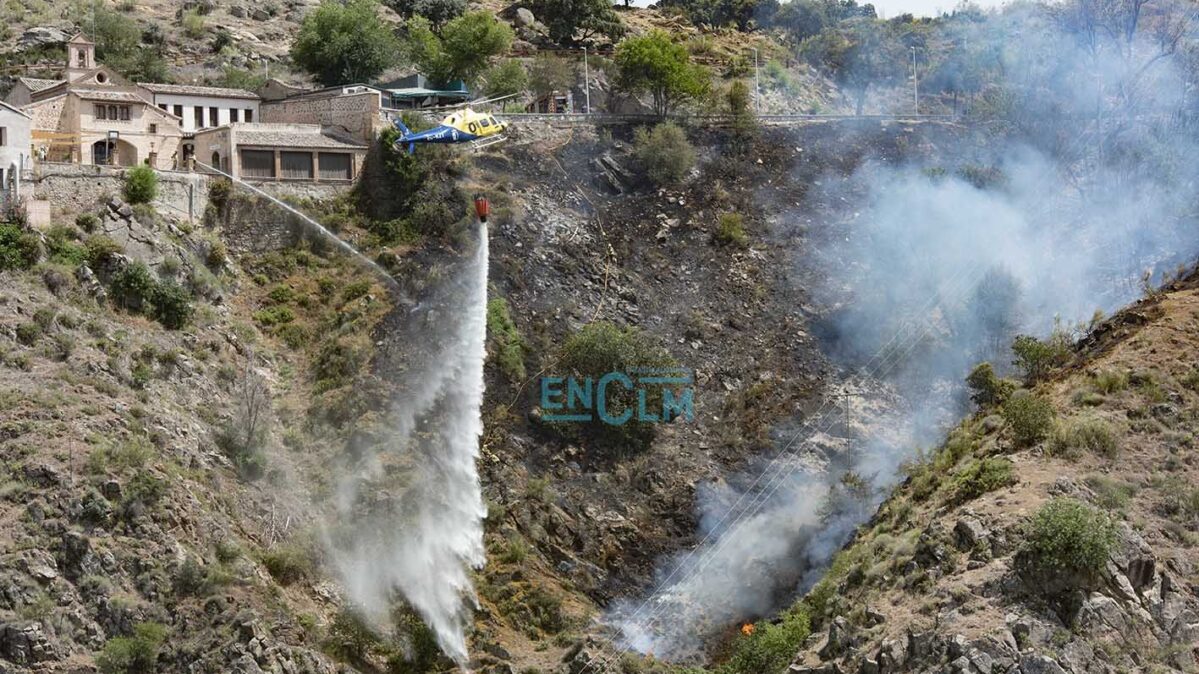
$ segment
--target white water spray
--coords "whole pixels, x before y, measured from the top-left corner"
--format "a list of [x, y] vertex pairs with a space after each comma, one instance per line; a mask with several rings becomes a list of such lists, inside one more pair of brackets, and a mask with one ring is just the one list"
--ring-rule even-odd
[[388, 271], [369, 258], [347, 242], [331, 232], [314, 219], [283, 201], [253, 185], [219, 169], [195, 160], [196, 165], [225, 177], [235, 183], [268, 200], [301, 219], [330, 242], [354, 258], [381, 278], [393, 290], [398, 288], [398, 284]]
[[482, 429], [483, 370], [485, 355], [488, 249], [486, 225], [480, 224], [476, 254], [414, 310], [396, 319], [402, 323], [386, 348], [405, 363], [396, 379], [397, 391], [377, 443], [359, 450], [354, 462], [338, 483], [337, 527], [329, 532], [331, 554], [345, 584], [349, 600], [379, 627], [388, 623], [396, 592], [403, 596], [434, 632], [441, 649], [463, 667], [467, 661], [466, 631], [475, 599], [469, 571], [484, 564], [483, 521], [486, 513], [476, 466]]

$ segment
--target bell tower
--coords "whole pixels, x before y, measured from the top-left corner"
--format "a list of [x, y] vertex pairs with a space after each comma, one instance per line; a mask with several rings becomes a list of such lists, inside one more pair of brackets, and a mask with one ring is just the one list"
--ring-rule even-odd
[[96, 67], [95, 54], [95, 43], [87, 39], [82, 33], [78, 33], [66, 43], [68, 60], [66, 74], [67, 81], [72, 81], [86, 72]]

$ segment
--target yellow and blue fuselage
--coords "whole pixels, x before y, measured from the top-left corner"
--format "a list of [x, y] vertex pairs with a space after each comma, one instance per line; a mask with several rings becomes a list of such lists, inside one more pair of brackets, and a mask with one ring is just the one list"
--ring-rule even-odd
[[476, 112], [468, 108], [447, 115], [438, 126], [419, 132], [412, 132], [398, 117], [392, 122], [402, 135], [395, 142], [396, 148], [407, 144], [409, 153], [413, 152], [417, 143], [465, 143], [497, 135], [506, 131], [506, 125], [498, 121], [490, 114]]

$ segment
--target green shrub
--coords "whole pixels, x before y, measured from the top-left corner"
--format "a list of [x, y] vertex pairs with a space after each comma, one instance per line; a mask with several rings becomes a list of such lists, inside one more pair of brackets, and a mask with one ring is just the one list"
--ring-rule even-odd
[[286, 545], [277, 547], [262, 554], [262, 563], [274, 579], [282, 585], [287, 586], [311, 577], [314, 571], [314, 563], [310, 554], [301, 547], [293, 545]]
[[157, 660], [159, 651], [169, 632], [165, 626], [151, 621], [134, 624], [132, 637], [117, 637], [109, 640], [104, 646], [101, 653], [96, 657], [96, 664], [101, 674], [150, 674], [157, 671]]
[[84, 244], [86, 251], [87, 264], [92, 267], [96, 267], [106, 262], [111, 256], [122, 252], [123, 248], [117, 243], [108, 237], [103, 235], [96, 234], [88, 237]]
[[87, 255], [86, 249], [79, 242], [79, 235], [75, 228], [68, 225], [56, 224], [49, 229], [46, 234], [47, 252], [51, 260], [58, 263], [77, 266], [85, 262]]
[[296, 297], [295, 291], [289, 286], [281, 284], [272, 289], [268, 294], [269, 299], [276, 304], [284, 304], [294, 301]]
[[1009, 398], [1002, 408], [1002, 415], [1011, 429], [1016, 446], [1022, 448], [1031, 446], [1045, 438], [1052, 430], [1055, 413], [1051, 403], [1038, 395], [1025, 391], [1018, 391]]
[[10, 223], [0, 223], [0, 270], [15, 269], [28, 269], [37, 263], [41, 255], [40, 242], [37, 236], [31, 232], [24, 231], [20, 226]]
[[[580, 383], [589, 378], [594, 382], [610, 373], [622, 373], [632, 377], [637, 370], [672, 367], [676, 362], [645, 333], [636, 328], [620, 328], [611, 323], [601, 321], [586, 325], [568, 339], [563, 348], [559, 363], [565, 372]], [[656, 414], [662, 411], [664, 395], [659, 386], [645, 392], [644, 401], [639, 400], [638, 393], [615, 383], [607, 388], [605, 399], [607, 416], [614, 418], [630, 417], [624, 424], [614, 424], [597, 417], [590, 422], [554, 424], [553, 428], [563, 435], [577, 439], [585, 437], [620, 457], [648, 448], [654, 436], [656, 424], [636, 418], [636, 412], [642, 403], [647, 413]], [[593, 401], [597, 411], [599, 401]]]
[[82, 213], [76, 217], [75, 223], [78, 228], [84, 232], [91, 233], [100, 225], [100, 221], [99, 217], [91, 213]]
[[1104, 370], [1094, 374], [1094, 383], [1096, 390], [1106, 395], [1108, 395], [1122, 391], [1128, 387], [1129, 381], [1129, 377], [1127, 373], [1113, 370]]
[[376, 648], [381, 644], [379, 637], [374, 633], [366, 621], [349, 607], [342, 607], [329, 625], [326, 638], [323, 644], [325, 651], [334, 657], [347, 662], [361, 662]]
[[184, 13], [181, 19], [181, 25], [186, 36], [192, 39], [198, 39], [204, 35], [205, 31], [205, 22], [204, 17], [194, 10]]
[[140, 262], [133, 262], [120, 271], [115, 275], [111, 284], [111, 296], [118, 305], [128, 310], [137, 312], [142, 311], [149, 306], [157, 285], [146, 265]]
[[1079, 577], [1083, 580], [1096, 577], [1105, 566], [1116, 540], [1115, 526], [1107, 515], [1072, 498], [1056, 498], [1043, 506], [1035, 515], [1027, 535], [1022, 553], [1023, 561], [1035, 569], [1061, 577]]
[[1011, 485], [1015, 482], [1012, 462], [1005, 458], [990, 457], [979, 460], [973, 460], [966, 464], [964, 468], [954, 475], [952, 483], [952, 500], [959, 503], [971, 500], [989, 492]]
[[682, 180], [695, 165], [696, 157], [694, 150], [680, 127], [672, 122], [663, 122], [652, 129], [638, 128], [634, 137], [634, 154], [651, 182], [657, 186], [662, 186], [677, 183]]
[[126, 171], [124, 177], [123, 192], [125, 200], [131, 204], [144, 204], [152, 201], [157, 197], [158, 181], [156, 172], [147, 165], [139, 165]]
[[32, 346], [40, 339], [43, 333], [43, 327], [35, 322], [19, 324], [16, 329], [16, 337], [19, 342], [27, 346]]
[[720, 214], [717, 229], [713, 236], [714, 242], [721, 245], [731, 245], [739, 247], [743, 247], [747, 244], [748, 240], [744, 225], [744, 217], [739, 213], [730, 212]]
[[1055, 426], [1048, 442], [1047, 449], [1051, 454], [1068, 458], [1077, 456], [1081, 451], [1089, 451], [1107, 458], [1114, 458], [1118, 452], [1116, 436], [1110, 423], [1098, 418], [1074, 418], [1058, 422]]
[[810, 633], [810, 622], [807, 612], [801, 607], [797, 606], [784, 613], [778, 623], [763, 622], [758, 625], [752, 634], [739, 636], [733, 643], [733, 652], [726, 664], [719, 669], [720, 674], [755, 674], [784, 671]]
[[270, 327], [293, 322], [296, 317], [293, 311], [289, 307], [283, 306], [272, 306], [260, 310], [254, 313], [254, 319], [260, 324], [266, 327]]
[[1087, 477], [1085, 481], [1087, 485], [1094, 493], [1096, 497], [1096, 504], [1108, 510], [1122, 510], [1127, 507], [1131, 499], [1137, 492], [1136, 486], [1101, 475], [1092, 475]]
[[1055, 368], [1065, 363], [1070, 354], [1070, 343], [1068, 337], [1062, 332], [1056, 330], [1048, 340], [1043, 341], [1029, 335], [1018, 335], [1013, 342], [1012, 349], [1015, 356], [1014, 364], [1021, 368], [1029, 382], [1034, 382], [1042, 379]]
[[342, 289], [342, 302], [349, 302], [365, 296], [370, 292], [371, 286], [371, 282], [364, 280], [360, 280], [349, 283]]
[[510, 316], [508, 304], [504, 298], [498, 297], [489, 300], [487, 307], [487, 331], [491, 341], [493, 357], [500, 370], [510, 382], [521, 382], [526, 376], [524, 361], [526, 345]]
[[1015, 382], [1001, 378], [996, 375], [992, 366], [989, 362], [982, 362], [975, 366], [967, 377], [966, 382], [971, 391], [970, 399], [981, 407], [985, 407], [1004, 403], [1014, 391], [1016, 387]]
[[339, 387], [349, 382], [365, 362], [366, 354], [359, 344], [347, 338], [338, 338], [324, 342], [318, 354], [314, 366], [314, 374], [320, 390], [328, 390]]
[[152, 302], [154, 317], [165, 327], [169, 329], [179, 329], [186, 325], [191, 319], [193, 312], [190, 295], [184, 288], [174, 281], [164, 281], [156, 285], [152, 294]]

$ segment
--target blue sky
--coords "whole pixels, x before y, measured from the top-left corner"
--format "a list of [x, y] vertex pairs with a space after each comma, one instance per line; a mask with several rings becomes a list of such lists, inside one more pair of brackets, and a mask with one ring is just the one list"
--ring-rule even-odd
[[[917, 16], [930, 16], [951, 10], [958, 4], [959, 0], [857, 0], [861, 2], [868, 2], [872, 1], [881, 16], [892, 17], [907, 12]], [[1002, 5], [1007, 0], [974, 0], [974, 4], [984, 8], [997, 7]], [[652, 4], [657, 0], [634, 0], [634, 6], [646, 6]]]
[[[958, 0], [872, 0], [880, 16], [891, 17], [907, 12], [920, 16], [929, 16], [938, 14], [942, 12], [951, 10], [958, 4]], [[1002, 5], [1005, 0], [974, 0], [974, 4], [984, 8], [997, 7]]]

